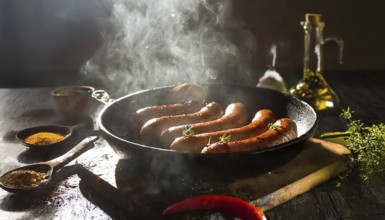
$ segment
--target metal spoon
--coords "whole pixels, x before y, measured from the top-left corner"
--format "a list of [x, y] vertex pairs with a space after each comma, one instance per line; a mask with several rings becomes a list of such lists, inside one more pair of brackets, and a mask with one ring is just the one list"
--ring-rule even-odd
[[[69, 151], [61, 156], [49, 161], [45, 162], [37, 163], [17, 168], [7, 172], [0, 177], [0, 187], [10, 192], [17, 193], [33, 191], [42, 188], [48, 184], [52, 178], [53, 174], [80, 154], [76, 154], [87, 146], [90, 142], [94, 141], [98, 138], [97, 134], [86, 138], [82, 140], [82, 141]], [[19, 171], [21, 170], [30, 170], [41, 173], [45, 174], [45, 180], [41, 184], [37, 184], [37, 186], [28, 187], [24, 187], [20, 186], [19, 187], [11, 186], [7, 184], [3, 184], [7, 175], [15, 171]]]
[[[74, 131], [78, 130], [86, 126], [86, 124], [85, 123], [81, 123], [73, 126], [49, 125], [33, 127], [24, 129], [20, 131], [16, 134], [16, 138], [24, 145], [31, 148], [38, 149], [47, 149], [61, 145], [72, 135]], [[31, 135], [39, 133], [40, 132], [50, 132], [62, 135], [64, 137], [61, 141], [50, 144], [47, 144], [43, 145], [27, 143], [26, 140]]]

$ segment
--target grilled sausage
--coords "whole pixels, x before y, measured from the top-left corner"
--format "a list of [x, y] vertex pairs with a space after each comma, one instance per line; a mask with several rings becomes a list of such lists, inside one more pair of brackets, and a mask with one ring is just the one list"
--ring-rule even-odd
[[203, 105], [206, 100], [207, 93], [206, 89], [199, 85], [194, 83], [184, 83], [182, 84], [174, 87], [169, 93], [166, 98], [166, 102], [169, 103], [177, 103], [189, 101], [195, 101], [199, 103], [201, 105]]
[[220, 137], [228, 136], [233, 141], [245, 139], [256, 136], [265, 132], [268, 128], [268, 124], [276, 121], [276, 117], [272, 111], [267, 109], [262, 109], [256, 113], [251, 123], [247, 125], [240, 128], [236, 128], [214, 132], [205, 133], [194, 135], [190, 137], [180, 137], [174, 140], [171, 145], [170, 149], [178, 151], [182, 151], [200, 153], [202, 150], [209, 142], [214, 143], [220, 141]]
[[221, 105], [216, 102], [211, 102], [199, 111], [194, 113], [177, 115], [168, 116], [164, 116], [156, 118], [151, 119], [144, 124], [140, 132], [140, 134], [143, 144], [150, 145], [154, 144], [158, 144], [159, 138], [162, 131], [170, 127], [180, 125], [208, 121], [216, 119], [222, 116], [223, 112]]
[[201, 104], [199, 102], [193, 101], [188, 101], [190, 102], [182, 103], [168, 104], [162, 105], [150, 106], [139, 109], [134, 113], [133, 113], [129, 119], [129, 126], [131, 127], [135, 127], [139, 129], [149, 120], [153, 118], [157, 118], [162, 116], [173, 115], [185, 114], [197, 112], [201, 108]]
[[225, 142], [218, 142], [204, 148], [202, 151], [203, 154], [217, 153], [240, 152], [247, 151], [251, 151], [271, 147], [291, 140], [297, 137], [297, 129], [296, 125], [294, 121], [288, 118], [284, 118], [276, 121], [270, 129], [260, 135], [247, 139], [237, 141]]
[[246, 124], [248, 119], [248, 115], [245, 106], [241, 103], [237, 103], [233, 103], [229, 105], [226, 109], [225, 114], [221, 118], [214, 120], [206, 122], [202, 122], [193, 124], [182, 125], [176, 126], [171, 127], [165, 130], [161, 134], [160, 139], [162, 143], [165, 147], [169, 147], [172, 142], [178, 137], [183, 136], [183, 129], [189, 129], [195, 134], [210, 132], [229, 129], [238, 127], [242, 126]]

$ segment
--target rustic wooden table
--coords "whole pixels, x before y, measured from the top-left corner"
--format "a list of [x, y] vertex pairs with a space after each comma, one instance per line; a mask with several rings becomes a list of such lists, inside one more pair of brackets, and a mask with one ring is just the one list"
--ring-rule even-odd
[[[0, 219], [125, 219], [131, 216], [125, 211], [92, 191], [87, 185], [82, 183], [76, 173], [74, 160], [56, 174], [54, 184], [46, 189], [41, 191], [27, 194], [12, 194], [0, 189]], [[350, 182], [342, 188], [335, 188], [336, 179], [332, 179], [293, 199], [273, 209], [266, 212], [268, 219], [385, 219], [385, 178], [378, 178], [367, 187], [355, 180]], [[39, 152], [29, 150], [15, 139], [15, 133], [23, 128], [46, 124], [72, 124], [61, 120], [54, 110], [50, 97], [51, 88], [23, 88], [21, 89], [0, 89], [1, 106], [0, 111], [0, 173], [24, 164], [48, 160], [57, 156], [68, 149]], [[346, 125], [343, 120], [338, 117], [342, 108], [348, 106], [356, 112], [356, 117], [362, 119], [366, 123], [378, 123], [385, 122], [385, 107], [383, 103], [385, 99], [384, 74], [378, 75], [371, 73], [353, 73], [350, 75], [336, 74], [328, 80], [341, 98], [341, 107], [335, 110], [319, 113], [320, 122], [315, 135], [316, 136], [326, 131], [344, 130]], [[121, 172], [120, 159], [103, 139], [99, 139], [93, 147], [78, 157], [76, 161], [112, 185], [116, 186], [115, 173]], [[73, 140], [74, 144], [88, 134], [89, 128], [78, 132]], [[102, 106], [95, 104], [94, 108], [95, 112]], [[215, 216], [222, 219], [229, 219], [220, 215]], [[130, 172], [129, 166], [124, 172]], [[149, 187], [148, 191], [155, 190]]]

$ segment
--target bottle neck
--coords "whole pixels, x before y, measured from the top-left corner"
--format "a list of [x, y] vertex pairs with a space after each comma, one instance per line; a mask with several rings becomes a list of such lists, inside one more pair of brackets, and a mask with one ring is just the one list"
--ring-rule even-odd
[[300, 24], [304, 27], [304, 65], [303, 63], [304, 70], [304, 74], [307, 74], [309, 72], [323, 72], [323, 54], [322, 50], [323, 38], [323, 32], [324, 22], [313, 23], [307, 22], [303, 22]]

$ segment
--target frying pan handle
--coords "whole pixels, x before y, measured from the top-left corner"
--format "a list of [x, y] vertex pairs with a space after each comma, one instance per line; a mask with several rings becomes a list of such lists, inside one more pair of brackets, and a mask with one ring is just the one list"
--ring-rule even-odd
[[115, 100], [113, 98], [112, 100], [109, 96], [109, 95], [106, 91], [102, 90], [95, 90], [94, 92], [93, 90], [92, 97], [101, 102], [105, 104], [108, 104]]

